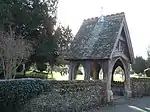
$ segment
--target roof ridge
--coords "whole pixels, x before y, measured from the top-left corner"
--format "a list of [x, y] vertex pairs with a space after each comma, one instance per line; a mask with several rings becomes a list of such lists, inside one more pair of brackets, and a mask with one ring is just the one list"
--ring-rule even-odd
[[122, 17], [126, 16], [125, 15], [125, 13], [123, 12], [119, 12], [121, 13], [110, 14], [112, 15], [106, 15], [105, 18], [108, 19], [116, 19]]
[[[119, 12], [121, 13], [116, 13], [108, 15], [103, 16], [107, 19], [114, 19], [122, 17], [126, 16], [125, 15], [125, 13], [123, 12]], [[98, 17], [94, 17], [90, 18], [84, 19], [85, 22], [98, 20], [100, 18]]]
[[98, 17], [94, 17], [90, 18], [84, 19], [84, 21], [90, 21], [94, 20], [94, 22], [97, 18], [98, 21]]

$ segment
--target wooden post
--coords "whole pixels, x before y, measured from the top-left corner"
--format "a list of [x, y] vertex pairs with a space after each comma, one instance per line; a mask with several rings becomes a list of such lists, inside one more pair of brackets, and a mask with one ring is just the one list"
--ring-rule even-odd
[[76, 69], [77, 64], [73, 62], [70, 62], [69, 67], [69, 75], [68, 79], [71, 80], [75, 80], [76, 78], [77, 67]]
[[84, 64], [84, 69], [85, 73], [84, 80], [90, 80], [90, 77], [93, 76], [92, 73], [92, 67], [91, 63], [92, 65], [91, 61], [85, 61]]
[[111, 85], [112, 71], [112, 64], [110, 60], [105, 60], [102, 64], [103, 73], [104, 75], [103, 74], [104, 79], [103, 77], [104, 81], [106, 81], [107, 85], [106, 89], [107, 91], [106, 90], [107, 94], [107, 101], [110, 102], [113, 100], [113, 93], [111, 89]]
[[99, 78], [99, 73], [101, 68], [100, 67], [97, 63], [93, 62], [92, 65], [92, 70], [93, 76], [92, 77], [94, 80], [98, 80]]
[[127, 98], [132, 97], [132, 93], [130, 85], [130, 63], [126, 61], [125, 64], [126, 68], [125, 66], [125, 72], [124, 70], [125, 74], [125, 95]]

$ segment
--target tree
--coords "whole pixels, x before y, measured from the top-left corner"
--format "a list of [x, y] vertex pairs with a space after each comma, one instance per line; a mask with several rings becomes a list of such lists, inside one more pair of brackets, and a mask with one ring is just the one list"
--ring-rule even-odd
[[58, 52], [57, 65], [63, 65], [68, 63], [64, 60], [64, 59], [67, 52], [70, 47], [71, 41], [72, 43], [73, 37], [72, 31], [69, 27], [68, 25], [66, 28], [61, 25], [60, 24], [56, 30], [55, 37], [56, 35], [57, 39]]
[[45, 13], [43, 15], [43, 22], [41, 24], [40, 31], [39, 29], [40, 33], [39, 38], [38, 38], [36, 43], [37, 43], [35, 47], [36, 51], [34, 55], [31, 58], [32, 62], [34, 62], [40, 64], [40, 63], [43, 64], [46, 62], [48, 62], [51, 64], [49, 65], [54, 65], [55, 61], [56, 63], [56, 58], [58, 57], [57, 46], [57, 42], [56, 42], [57, 40], [55, 36], [55, 33], [54, 26], [56, 23], [56, 16], [57, 2], [58, 4], [57, 0], [50, 0], [46, 2], [44, 2], [45, 6], [44, 7], [44, 11]]
[[23, 38], [22, 36], [15, 35], [15, 34], [11, 29], [10, 32], [0, 32], [0, 58], [3, 66], [3, 70], [5, 78], [6, 79], [11, 79], [15, 77], [16, 73], [16, 69], [27, 59], [28, 59], [32, 52], [32, 47], [30, 43], [24, 39]]
[[68, 70], [68, 67], [64, 65], [65, 66], [54, 66], [53, 69], [55, 72], [59, 72], [62, 76], [66, 74], [67, 74]]
[[[42, 29], [43, 29], [43, 27], [47, 28], [49, 32], [52, 32], [53, 26], [49, 24], [54, 24], [55, 24], [54, 18], [56, 18], [56, 13], [57, 5], [58, 1], [56, 0], [1, 0], [0, 3], [0, 23], [1, 29], [6, 30], [11, 26], [16, 28], [16, 30], [15, 32], [26, 36], [30, 38], [33, 37], [35, 37], [40, 34], [39, 30]], [[46, 26], [49, 25], [50, 25], [50, 26]], [[50, 23], [48, 24], [46, 23]]]
[[51, 68], [55, 70], [56, 71], [61, 73], [61, 75], [63, 75], [67, 73], [68, 67], [66, 65], [69, 63], [65, 60], [65, 56], [68, 50], [73, 39], [73, 36], [72, 31], [69, 27], [68, 25], [66, 28], [61, 25], [59, 25], [56, 30], [55, 35], [56, 40], [57, 38], [57, 55], [59, 56], [57, 56], [55, 64], [51, 65]]
[[138, 57], [136, 57], [135, 60], [135, 64], [132, 65], [133, 71], [138, 74], [140, 73], [144, 73], [144, 71], [146, 67], [146, 61], [140, 56]]
[[27, 68], [32, 64], [30, 63], [39, 62], [43, 63], [46, 61], [50, 61], [48, 62], [54, 63], [56, 59], [56, 48], [57, 50], [56, 42], [54, 34], [55, 34], [54, 25], [56, 24], [56, 20], [57, 6], [58, 0], [0, 0], [0, 30], [5, 31], [9, 31], [10, 28], [13, 29], [16, 35], [20, 35], [29, 40], [30, 40], [34, 41], [33, 48], [35, 49], [35, 53], [31, 55], [30, 59], [26, 62]]
[[148, 57], [146, 61], [146, 67], [149, 68], [150, 68], [150, 46], [149, 46], [147, 51]]

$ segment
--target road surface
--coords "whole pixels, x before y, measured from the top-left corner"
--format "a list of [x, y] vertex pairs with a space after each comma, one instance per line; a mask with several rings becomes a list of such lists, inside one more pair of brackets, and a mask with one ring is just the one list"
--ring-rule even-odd
[[129, 101], [123, 100], [119, 100], [115, 102], [117, 103], [112, 106], [103, 107], [98, 109], [93, 109], [86, 112], [150, 112], [150, 97], [142, 97], [144, 98], [135, 99], [127, 100]]

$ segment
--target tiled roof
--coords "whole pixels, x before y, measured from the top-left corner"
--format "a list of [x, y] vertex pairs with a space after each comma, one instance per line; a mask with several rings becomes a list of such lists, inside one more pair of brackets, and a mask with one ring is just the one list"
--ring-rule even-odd
[[85, 20], [83, 22], [71, 45], [70, 49], [68, 52], [68, 56], [67, 54], [66, 59], [101, 59], [110, 58], [110, 56], [117, 38], [118, 33], [121, 26], [121, 24], [125, 15], [123, 14], [125, 13], [119, 13], [115, 14], [104, 16], [104, 20], [103, 22], [99, 21], [101, 19], [97, 17]]

